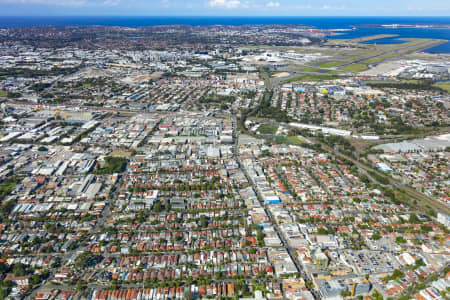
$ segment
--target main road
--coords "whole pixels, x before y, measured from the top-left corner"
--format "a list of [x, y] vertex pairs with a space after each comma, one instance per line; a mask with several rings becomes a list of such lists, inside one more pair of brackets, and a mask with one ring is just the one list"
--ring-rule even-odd
[[[275, 219], [259, 191], [256, 187], [255, 183], [249, 175], [247, 171], [244, 167], [239, 154], [238, 143], [238, 135], [235, 130], [233, 138], [234, 139], [233, 150], [235, 157], [238, 163], [240, 169], [245, 176], [248, 182], [251, 183], [253, 191], [254, 191], [257, 197], [259, 202], [263, 208], [266, 214], [269, 218], [270, 223], [273, 224], [274, 229], [283, 245], [287, 251], [296, 268], [297, 271], [303, 279], [308, 280], [313, 280], [312, 275], [308, 273], [298, 261], [295, 256], [295, 250], [290, 247], [285, 237], [281, 232], [277, 223]], [[314, 290], [310, 290], [316, 299], [320, 299], [319, 298], [318, 292]], [[237, 124], [236, 118], [233, 118], [233, 123]]]

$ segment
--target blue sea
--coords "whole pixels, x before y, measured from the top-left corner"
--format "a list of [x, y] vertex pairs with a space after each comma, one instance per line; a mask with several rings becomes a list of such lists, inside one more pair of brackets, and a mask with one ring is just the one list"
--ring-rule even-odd
[[[195, 26], [208, 25], [244, 25], [267, 24], [295, 24], [309, 26], [321, 29], [349, 29], [356, 25], [356, 30], [346, 31], [343, 35], [328, 37], [331, 39], [354, 38], [365, 36], [380, 34], [395, 34], [399, 36], [393, 39], [384, 39], [376, 43], [388, 43], [398, 38], [434, 38], [450, 40], [450, 29], [428, 28], [392, 28], [370, 27], [362, 26], [369, 24], [381, 25], [386, 24], [423, 24], [446, 25], [450, 24], [450, 17], [160, 17], [152, 16], [146, 17], [92, 16], [38, 17], [6, 17], [2, 16], [0, 19], [0, 28], [40, 26], [52, 25], [53, 26], [71, 26], [94, 25], [112, 26], [139, 27], [159, 25], [169, 25], [178, 24]], [[438, 46], [427, 50], [427, 52], [450, 53], [450, 42]], [[400, 43], [397, 39], [394, 43]]]

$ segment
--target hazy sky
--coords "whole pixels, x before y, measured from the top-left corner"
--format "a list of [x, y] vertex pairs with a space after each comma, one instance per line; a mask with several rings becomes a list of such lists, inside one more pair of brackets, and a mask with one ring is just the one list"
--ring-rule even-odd
[[450, 16], [450, 0], [0, 0], [0, 15], [39, 15], [43, 16], [58, 15], [113, 15], [178, 16], [284, 16], [414, 16]]

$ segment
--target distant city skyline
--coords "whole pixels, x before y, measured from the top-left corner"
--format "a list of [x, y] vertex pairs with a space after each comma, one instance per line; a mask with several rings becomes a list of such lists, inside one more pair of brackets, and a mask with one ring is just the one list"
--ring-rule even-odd
[[0, 0], [0, 15], [7, 16], [66, 16], [70, 15], [129, 16], [450, 16], [450, 1], [444, 0], [431, 0], [427, 1], [419, 0], [383, 0], [367, 2], [359, 0], [238, 0], [152, 0], [148, 1], [144, 0]]

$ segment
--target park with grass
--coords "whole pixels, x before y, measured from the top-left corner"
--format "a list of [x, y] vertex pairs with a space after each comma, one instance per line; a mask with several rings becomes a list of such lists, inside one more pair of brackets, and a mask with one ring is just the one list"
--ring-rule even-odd
[[120, 173], [124, 171], [125, 171], [128, 161], [128, 159], [121, 157], [115, 157], [109, 156], [104, 158], [105, 162], [102, 164], [97, 165], [97, 166], [93, 173], [97, 175], [107, 175], [116, 173]]
[[433, 85], [447, 92], [448, 93], [450, 93], [450, 82], [438, 82]]
[[266, 124], [262, 124], [258, 129], [258, 132], [261, 134], [266, 134], [273, 135], [277, 132], [278, 128], [278, 126]]

